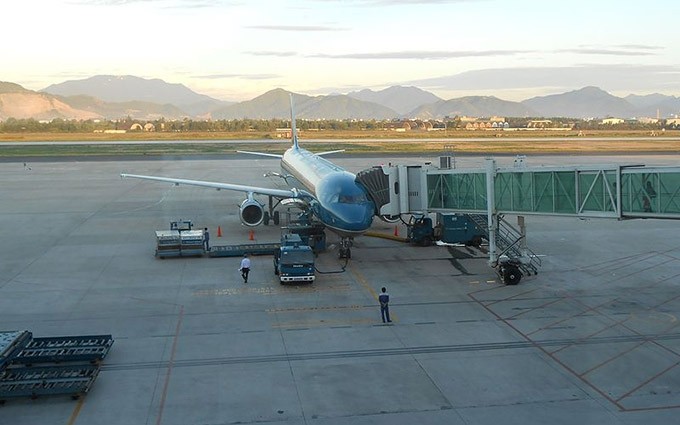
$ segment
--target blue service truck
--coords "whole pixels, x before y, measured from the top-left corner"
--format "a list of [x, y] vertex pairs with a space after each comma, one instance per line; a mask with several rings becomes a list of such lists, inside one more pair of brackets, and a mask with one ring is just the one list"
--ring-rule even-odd
[[292, 282], [313, 282], [315, 279], [315, 257], [311, 247], [303, 243], [299, 234], [290, 233], [282, 235], [280, 248], [274, 252], [274, 272], [279, 278], [281, 284]]
[[475, 222], [467, 214], [455, 213], [437, 213], [437, 225], [433, 227], [432, 219], [426, 216], [412, 217], [408, 225], [408, 239], [413, 245], [429, 246], [438, 240], [451, 244], [464, 244], [470, 246], [480, 246], [483, 240], [487, 238], [485, 232], [477, 226]]

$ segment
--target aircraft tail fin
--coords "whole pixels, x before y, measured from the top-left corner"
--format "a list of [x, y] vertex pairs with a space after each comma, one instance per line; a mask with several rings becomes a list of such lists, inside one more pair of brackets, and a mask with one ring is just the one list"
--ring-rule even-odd
[[295, 115], [294, 108], [293, 94], [291, 93], [290, 93], [291, 115], [291, 132], [293, 145], [294, 149], [299, 149], [297, 134]]

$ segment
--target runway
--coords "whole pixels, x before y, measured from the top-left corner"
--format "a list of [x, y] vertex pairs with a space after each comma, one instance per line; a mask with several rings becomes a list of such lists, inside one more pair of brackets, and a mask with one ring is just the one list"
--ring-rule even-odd
[[[0, 330], [31, 330], [36, 337], [111, 333], [116, 340], [91, 391], [78, 402], [62, 396], [9, 400], [0, 407], [0, 423], [14, 424], [324, 424], [524, 424], [529, 423], [674, 424], [680, 411], [680, 228], [677, 221], [527, 217], [528, 244], [544, 263], [538, 275], [523, 279], [519, 286], [503, 286], [489, 267], [483, 252], [474, 248], [414, 247], [389, 239], [358, 237], [345, 273], [321, 273], [313, 285], [281, 286], [275, 278], [271, 257], [255, 256], [249, 284], [244, 285], [237, 270], [239, 258], [203, 258], [155, 259], [154, 231], [167, 228], [171, 220], [186, 219], [211, 230], [213, 244], [248, 243], [250, 229], [240, 225], [236, 209], [243, 197], [239, 193], [120, 179], [121, 172], [283, 187], [282, 182], [262, 175], [279, 169], [277, 160], [235, 157], [217, 159], [104, 161], [70, 160], [0, 163], [0, 218], [3, 222], [0, 252]], [[623, 164], [680, 165], [679, 155], [529, 157], [529, 165]], [[328, 157], [354, 173], [381, 163], [420, 164], [435, 157]], [[382, 325], [376, 295], [382, 285], [389, 289], [394, 324]], [[335, 238], [329, 235], [331, 247], [317, 259], [320, 271], [340, 271]], [[255, 242], [277, 241], [281, 230], [276, 226], [255, 227]], [[459, 157], [458, 166], [481, 167], [484, 157]], [[393, 234], [395, 225], [375, 221], [373, 231]], [[512, 166], [513, 157], [498, 158], [499, 166]], [[407, 230], [400, 224], [395, 231], [404, 236]], [[216, 238], [218, 225], [224, 236]]]

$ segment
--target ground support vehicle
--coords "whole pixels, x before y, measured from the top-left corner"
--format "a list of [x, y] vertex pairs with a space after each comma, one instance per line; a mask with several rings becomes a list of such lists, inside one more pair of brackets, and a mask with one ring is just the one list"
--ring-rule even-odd
[[479, 246], [485, 237], [485, 234], [468, 214], [449, 213], [451, 214], [437, 213], [437, 224], [433, 226], [431, 218], [426, 216], [416, 217], [415, 215], [408, 224], [407, 230], [408, 232], [407, 237], [412, 244], [423, 246], [429, 246], [435, 241], [439, 240], [445, 243], [454, 244], [463, 244], [473, 246]]
[[280, 245], [279, 243], [260, 243], [258, 244], [249, 244], [227, 245], [213, 245], [208, 253], [209, 257], [239, 257], [245, 254], [254, 255], [272, 255], [279, 249]]
[[311, 247], [304, 244], [298, 234], [290, 233], [282, 235], [280, 247], [274, 254], [274, 272], [279, 278], [281, 284], [292, 282], [313, 282], [315, 279], [315, 262], [314, 253]]
[[193, 226], [193, 222], [186, 220], [179, 220], [170, 223], [170, 230], [160, 230], [155, 232], [156, 236], [156, 250], [155, 255], [160, 258], [190, 256], [201, 256], [205, 254], [205, 234], [204, 230], [192, 230]]
[[36, 338], [28, 331], [12, 331], [10, 332], [0, 332], [0, 404], [11, 398], [26, 397], [35, 398], [46, 395], [70, 395], [74, 400], [88, 392], [98, 375], [101, 363], [108, 353], [113, 343], [112, 335], [91, 335]]

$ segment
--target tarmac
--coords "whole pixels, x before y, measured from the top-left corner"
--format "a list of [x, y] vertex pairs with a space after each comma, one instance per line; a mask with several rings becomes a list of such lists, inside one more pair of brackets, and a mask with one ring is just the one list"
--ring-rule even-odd
[[[0, 163], [0, 221], [0, 331], [29, 330], [37, 337], [112, 333], [115, 341], [91, 390], [78, 400], [60, 396], [8, 400], [0, 408], [0, 424], [127, 424], [202, 425], [235, 424], [450, 424], [676, 424], [680, 406], [680, 226], [674, 220], [617, 220], [527, 216], [528, 246], [542, 258], [540, 274], [525, 278], [516, 286], [504, 286], [488, 265], [484, 250], [462, 247], [416, 247], [387, 238], [357, 237], [349, 263], [337, 258], [337, 239], [330, 235], [328, 250], [316, 259], [320, 272], [314, 284], [279, 285], [270, 256], [255, 256], [248, 284], [244, 284], [238, 271], [239, 258], [155, 258], [155, 230], [167, 229], [171, 220], [191, 219], [197, 228], [209, 227], [212, 244], [277, 242], [281, 229], [273, 225], [254, 227], [254, 240], [238, 218], [238, 204], [245, 198], [240, 193], [119, 178], [121, 172], [284, 187], [283, 181], [262, 174], [279, 169], [275, 159], [236, 159], [89, 161], [85, 159]], [[603, 163], [679, 165], [679, 155], [641, 156], [629, 157], [529, 157], [530, 165]], [[386, 162], [414, 164], [437, 158], [340, 158], [334, 161], [353, 172]], [[393, 324], [382, 324], [376, 295], [384, 285], [390, 294]], [[376, 220], [373, 232], [405, 236], [405, 227]], [[459, 158], [458, 166], [482, 166], [483, 157]]]

